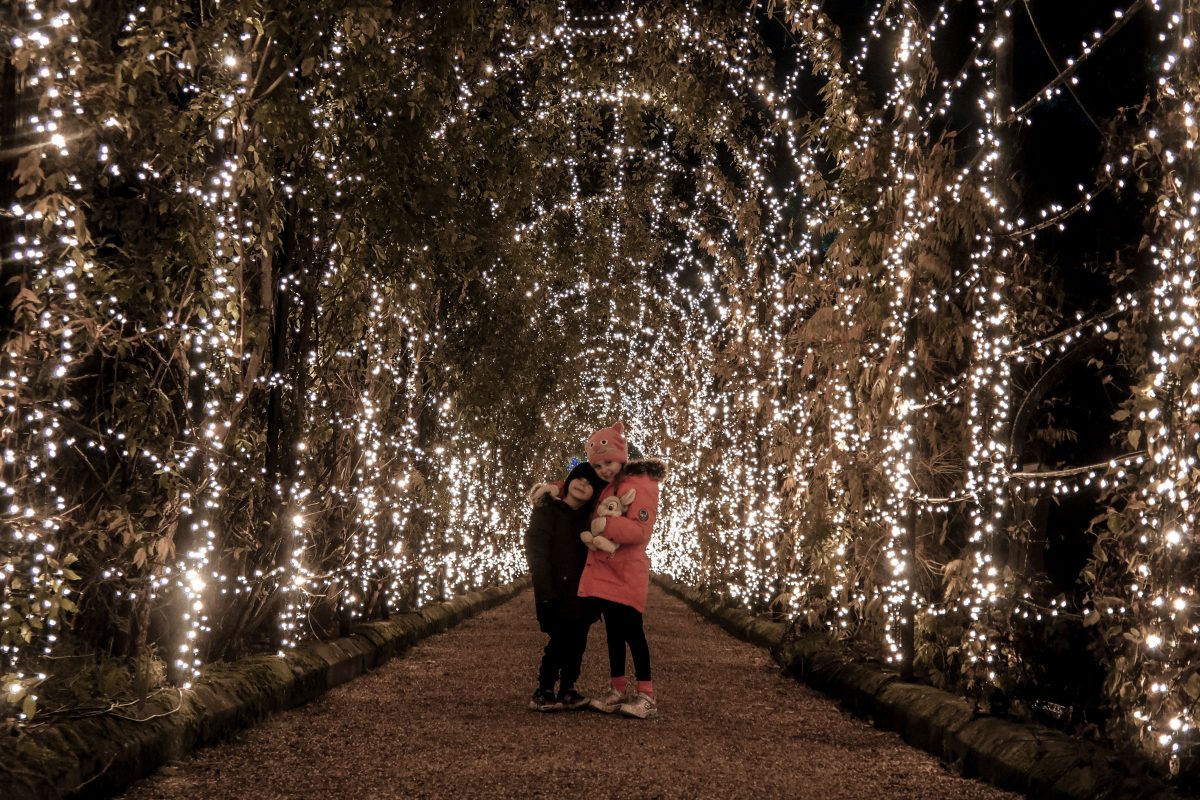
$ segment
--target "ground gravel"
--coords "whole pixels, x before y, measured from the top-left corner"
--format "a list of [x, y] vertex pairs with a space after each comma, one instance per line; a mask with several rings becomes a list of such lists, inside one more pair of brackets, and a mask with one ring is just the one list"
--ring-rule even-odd
[[[840, 710], [836, 703], [785, 676], [765, 651], [732, 637], [656, 587], [651, 587], [646, 619], [661, 717], [645, 722], [584, 711], [541, 715], [526, 709], [544, 639], [535, 626], [531, 592], [414, 646], [406, 655], [299, 708], [278, 714], [220, 745], [204, 749], [133, 786], [123, 798], [422, 798], [785, 798], [831, 800], [835, 798], [1017, 798], [1012, 794], [953, 774], [931, 756]], [[592, 627], [581, 685], [597, 693], [608, 681], [602, 627]]]

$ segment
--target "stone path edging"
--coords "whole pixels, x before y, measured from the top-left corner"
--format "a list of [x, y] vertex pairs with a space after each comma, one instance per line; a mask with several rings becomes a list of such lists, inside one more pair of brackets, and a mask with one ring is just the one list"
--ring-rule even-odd
[[933, 754], [960, 769], [965, 776], [981, 778], [1005, 789], [1023, 792], [1031, 797], [1067, 800], [1096, 800], [1100, 798], [1129, 798], [1135, 800], [1182, 800], [1180, 796], [1151, 776], [1132, 773], [1113, 751], [1044, 726], [976, 714], [964, 699], [933, 687], [901, 681], [897, 673], [880, 665], [855, 659], [819, 633], [785, 641], [785, 625], [757, 617], [742, 609], [729, 608], [721, 598], [705, 594], [658, 573], [652, 577], [657, 584], [735, 636], [770, 650], [776, 661], [800, 680], [838, 699], [854, 713], [872, 718], [877, 726], [900, 733], [906, 741]]
[[508, 584], [466, 594], [382, 621], [359, 624], [348, 637], [302, 645], [284, 656], [257, 655], [226, 664], [212, 664], [189, 693], [169, 692], [144, 703], [135, 719], [109, 714], [59, 723], [18, 736], [4, 736], [0, 742], [0, 796], [6, 800], [106, 796], [195, 749], [214, 743], [274, 712], [300, 705], [400, 654], [416, 642], [508, 600], [531, 584], [527, 575]]

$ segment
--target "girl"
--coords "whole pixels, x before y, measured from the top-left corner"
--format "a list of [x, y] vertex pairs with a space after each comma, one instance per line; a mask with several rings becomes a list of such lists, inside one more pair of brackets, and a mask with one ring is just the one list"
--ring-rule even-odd
[[578, 595], [578, 587], [587, 552], [578, 532], [586, 526], [597, 496], [605, 484], [590, 464], [584, 462], [571, 470], [564, 483], [563, 500], [548, 494], [537, 497], [525, 538], [525, 548], [534, 586], [537, 619], [541, 630], [549, 635], [538, 674], [538, 686], [529, 703], [530, 709], [543, 712], [579, 708], [588, 705], [588, 700], [573, 687], [579, 676], [590, 624], [596, 617], [586, 611]]
[[[609, 483], [596, 499], [597, 504], [609, 497], [635, 490], [635, 495], [624, 515], [619, 517], [594, 517], [590, 532], [603, 536], [619, 546], [613, 554], [591, 549], [579, 583], [578, 595], [590, 601], [604, 619], [610, 665], [610, 688], [606, 694], [591, 701], [592, 708], [605, 713], [618, 711], [627, 716], [644, 719], [658, 716], [651, 676], [650, 654], [643, 627], [643, 619], [649, 579], [649, 561], [646, 550], [657, 515], [659, 483], [665, 476], [666, 464], [658, 459], [630, 460], [622, 422], [592, 433], [586, 444], [587, 457], [600, 479]], [[629, 694], [626, 675], [626, 645], [634, 661], [636, 690]]]

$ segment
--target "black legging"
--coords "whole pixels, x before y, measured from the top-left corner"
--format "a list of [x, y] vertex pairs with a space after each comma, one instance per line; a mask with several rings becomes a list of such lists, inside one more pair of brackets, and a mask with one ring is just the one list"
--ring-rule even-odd
[[557, 682], [561, 691], [572, 690], [580, 674], [582, 657], [585, 650], [590, 624], [586, 621], [569, 619], [557, 621], [549, 625], [549, 640], [545, 647], [538, 675], [539, 688], [546, 691], [553, 691]]
[[626, 644], [633, 659], [636, 681], [651, 681], [651, 659], [643, 627], [643, 615], [633, 607], [607, 600], [597, 599], [596, 604], [597, 608], [603, 618], [605, 625], [611, 677], [624, 677], [626, 669]]

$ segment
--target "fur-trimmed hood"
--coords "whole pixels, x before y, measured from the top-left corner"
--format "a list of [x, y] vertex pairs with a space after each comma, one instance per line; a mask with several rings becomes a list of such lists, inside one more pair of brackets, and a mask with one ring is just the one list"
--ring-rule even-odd
[[667, 463], [659, 458], [647, 457], [626, 462], [622, 470], [621, 477], [629, 477], [637, 475], [645, 475], [659, 482], [665, 479], [667, 472]]

